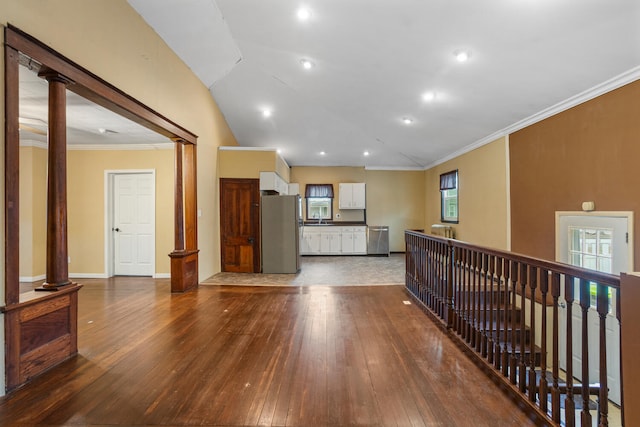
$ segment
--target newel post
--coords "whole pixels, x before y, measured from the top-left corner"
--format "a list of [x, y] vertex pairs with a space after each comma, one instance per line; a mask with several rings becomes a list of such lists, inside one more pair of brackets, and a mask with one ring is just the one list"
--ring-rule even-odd
[[[640, 390], [637, 386], [640, 382], [640, 366], [637, 362], [637, 356], [640, 352], [640, 316], [638, 308], [640, 304], [640, 274], [636, 273], [630, 274], [621, 273], [620, 282], [620, 290], [618, 312], [618, 318], [620, 322], [621, 334], [621, 381], [623, 425], [628, 426], [635, 426], [640, 425], [640, 406], [636, 404], [640, 399]], [[625, 384], [630, 385], [624, 388]]]

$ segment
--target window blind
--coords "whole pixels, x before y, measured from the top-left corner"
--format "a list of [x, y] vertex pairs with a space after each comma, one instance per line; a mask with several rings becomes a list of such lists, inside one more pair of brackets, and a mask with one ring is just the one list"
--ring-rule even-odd
[[333, 198], [334, 196], [333, 188], [333, 184], [306, 184], [305, 189], [305, 198]]

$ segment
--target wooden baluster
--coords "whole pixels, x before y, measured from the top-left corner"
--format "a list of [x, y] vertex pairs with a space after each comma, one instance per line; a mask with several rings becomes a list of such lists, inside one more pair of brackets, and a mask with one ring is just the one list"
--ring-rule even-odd
[[448, 243], [447, 249], [448, 251], [447, 264], [447, 276], [446, 299], [447, 321], [447, 329], [452, 329], [453, 325], [454, 317], [454, 285], [453, 264], [455, 257], [455, 247], [450, 243]]
[[488, 327], [487, 338], [488, 338], [487, 345], [487, 359], [490, 364], [493, 364], [494, 360], [494, 341], [495, 343], [494, 335], [496, 331], [494, 329], [494, 311], [493, 313], [494, 305], [494, 299], [495, 295], [494, 290], [495, 283], [494, 282], [494, 256], [486, 256], [487, 265], [484, 277], [485, 277], [485, 289], [486, 291], [485, 302], [487, 297], [489, 298], [488, 319], [486, 323]]
[[464, 271], [465, 277], [465, 322], [464, 337], [467, 342], [469, 342], [472, 331], [471, 327], [473, 319], [472, 320], [471, 285], [471, 275], [470, 271], [472, 263], [471, 260], [472, 255], [469, 249], [464, 249], [465, 257]]
[[461, 248], [456, 248], [456, 269], [457, 273], [456, 276], [457, 280], [456, 284], [457, 288], [456, 292], [457, 298], [456, 302], [457, 308], [457, 326], [456, 330], [458, 335], [462, 336], [464, 325], [464, 321], [463, 316], [464, 308], [463, 297], [464, 299], [463, 290], [464, 282], [461, 270], [462, 260], [463, 255]]
[[608, 393], [607, 370], [606, 320], [609, 309], [609, 302], [608, 287], [600, 284], [597, 284], [597, 310], [599, 317], [599, 343], [600, 347], [599, 374], [599, 379], [600, 385], [598, 401], [599, 417], [599, 427], [608, 427]]
[[582, 318], [581, 316], [582, 323], [581, 327], [582, 337], [582, 361], [582, 376], [581, 380], [582, 384], [582, 398], [581, 425], [584, 426], [591, 426], [592, 422], [591, 415], [589, 411], [589, 377], [588, 330], [588, 313], [591, 303], [590, 286], [590, 282], [584, 279], [580, 279], [580, 303]]
[[483, 338], [486, 320], [486, 317], [484, 311], [485, 307], [484, 300], [484, 295], [482, 292], [482, 281], [483, 255], [479, 252], [474, 252], [474, 280], [473, 284], [474, 290], [477, 296], [476, 301], [477, 311], [476, 316], [477, 322], [477, 326], [475, 330], [475, 337], [476, 343], [475, 348], [478, 353], [482, 354], [483, 350]]
[[479, 342], [478, 336], [480, 328], [480, 322], [479, 315], [480, 311], [479, 304], [480, 299], [477, 288], [478, 279], [477, 274], [477, 268], [478, 252], [474, 250], [471, 255], [471, 287], [472, 290], [471, 295], [471, 303], [472, 311], [471, 316], [473, 320], [473, 324], [470, 345], [478, 350]]
[[547, 372], [547, 330], [548, 326], [547, 317], [547, 300], [549, 271], [545, 269], [540, 269], [540, 290], [542, 298], [541, 325], [541, 353], [540, 376], [539, 391], [538, 389], [540, 409], [547, 414], [548, 404], [548, 384], [546, 376]]
[[[536, 296], [537, 284], [538, 268], [533, 266], [529, 266], [530, 307], [530, 320], [529, 349], [529, 383], [528, 392], [530, 401], [535, 402], [537, 393], [536, 380], [536, 359], [535, 348], [536, 314]], [[524, 336], [522, 336], [523, 344], [527, 341]]]
[[502, 284], [503, 278], [503, 259], [500, 257], [495, 257], [495, 276], [494, 280], [497, 291], [494, 292], [497, 297], [495, 313], [496, 327], [494, 366], [497, 370], [501, 370], [502, 354], [503, 354], [502, 347], [505, 338], [503, 337], [505, 329], [501, 328], [502, 324], [500, 319], [501, 315], [501, 307], [505, 304], [501, 303], [503, 296], [503, 288]]
[[565, 400], [565, 426], [570, 427], [575, 426], [575, 404], [573, 396], [573, 339], [572, 316], [574, 297], [574, 277], [567, 275], [565, 279], [566, 320], [566, 376], [567, 394]]
[[516, 330], [519, 320], [517, 316], [518, 311], [517, 304], [517, 290], [520, 279], [519, 273], [520, 271], [518, 262], [514, 261], [511, 264], [512, 274], [511, 272], [512, 282], [512, 293], [513, 291], [512, 299], [513, 299], [511, 308], [512, 308], [510, 321], [511, 325], [511, 345], [510, 349], [511, 353], [510, 364], [510, 380], [512, 384], [517, 384], [517, 377], [516, 372], [518, 364], [518, 355], [516, 349]]
[[519, 326], [520, 326], [519, 335], [519, 388], [522, 393], [526, 393], [526, 385], [527, 381], [526, 368], [526, 359], [525, 355], [526, 347], [524, 337], [525, 337], [526, 301], [526, 296], [527, 274], [528, 265], [521, 263], [520, 266], [520, 288], [521, 293], [520, 297], [521, 301], [520, 307], [521, 311]]
[[509, 373], [509, 359], [510, 355], [509, 348], [509, 343], [510, 335], [508, 332], [508, 326], [510, 325], [509, 318], [514, 292], [511, 291], [513, 286], [510, 273], [511, 271], [511, 263], [509, 259], [504, 259], [504, 283], [505, 297], [503, 314], [504, 330], [504, 346], [502, 354], [502, 372], [504, 377], [508, 377]]
[[487, 278], [486, 274], [487, 268], [487, 254], [479, 253], [479, 279], [480, 279], [478, 292], [481, 294], [482, 317], [481, 324], [481, 335], [480, 352], [483, 357], [487, 358], [487, 344], [488, 340], [487, 333], [488, 323], [487, 325], [488, 318], [487, 305], [488, 307], [487, 296]]

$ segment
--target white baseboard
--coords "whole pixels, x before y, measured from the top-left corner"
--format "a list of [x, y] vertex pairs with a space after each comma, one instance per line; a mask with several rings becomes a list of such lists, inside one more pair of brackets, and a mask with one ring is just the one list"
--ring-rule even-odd
[[78, 278], [83, 279], [81, 278], [94, 279], [99, 279], [108, 278], [109, 276], [105, 273], [69, 273], [69, 278], [77, 279]]
[[41, 275], [31, 277], [29, 276], [19, 276], [19, 282], [21, 282], [32, 283], [37, 281], [44, 280], [46, 277], [45, 273]]
[[152, 275], [152, 278], [157, 279], [171, 278], [170, 273], [156, 273]]

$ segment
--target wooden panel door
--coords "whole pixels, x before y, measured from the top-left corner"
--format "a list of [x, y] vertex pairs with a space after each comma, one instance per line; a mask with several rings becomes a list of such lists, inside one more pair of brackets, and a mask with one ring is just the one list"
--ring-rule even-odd
[[220, 194], [221, 254], [222, 272], [260, 272], [260, 231], [259, 227], [260, 205], [259, 179], [236, 179], [220, 178]]

